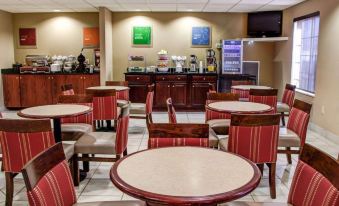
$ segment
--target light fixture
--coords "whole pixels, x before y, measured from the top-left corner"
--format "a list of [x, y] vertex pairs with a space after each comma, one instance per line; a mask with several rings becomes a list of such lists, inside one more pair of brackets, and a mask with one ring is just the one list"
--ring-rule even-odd
[[141, 9], [137, 9], [134, 11], [141, 11]]
[[56, 9], [52, 11], [56, 12], [60, 12], [62, 10]]
[[192, 9], [187, 9], [188, 12], [192, 12], [194, 10]]

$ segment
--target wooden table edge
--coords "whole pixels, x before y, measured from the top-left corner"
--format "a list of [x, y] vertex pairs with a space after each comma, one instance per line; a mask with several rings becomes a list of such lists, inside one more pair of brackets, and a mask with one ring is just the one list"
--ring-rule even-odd
[[[232, 201], [233, 200], [238, 199], [248, 194], [254, 190], [259, 184], [261, 179], [261, 173], [258, 168], [254, 163], [247, 159], [239, 155], [231, 153], [230, 154], [240, 157], [251, 165], [254, 171], [253, 176], [250, 181], [243, 186], [234, 190], [223, 193], [216, 194], [212, 195], [200, 196], [174, 196], [159, 194], [154, 193], [145, 191], [134, 187], [130, 185], [120, 178], [117, 173], [117, 169], [120, 163], [125, 159], [133, 155], [150, 150], [160, 149], [169, 147], [163, 147], [161, 148], [156, 148], [139, 151], [126, 156], [116, 162], [112, 167], [110, 171], [110, 178], [112, 182], [117, 188], [131, 196], [145, 201], [147, 202], [163, 204], [163, 203], [172, 204], [215, 204]], [[182, 147], [191, 147], [189, 146], [179, 146]], [[212, 149], [210, 148], [202, 148], [205, 149]], [[223, 151], [216, 150], [220, 152], [225, 152]]]
[[[251, 114], [260, 114], [270, 112], [274, 110], [274, 108], [268, 105], [266, 105], [270, 107], [270, 108], [266, 110], [252, 111], [240, 111], [228, 110], [224, 110], [216, 109], [212, 107], [209, 106], [210, 104], [215, 103], [217, 102], [214, 102], [210, 103], [205, 107], [213, 111], [223, 113], [228, 113], [232, 114], [230, 113]], [[259, 103], [257, 104], [261, 104], [263, 103]], [[262, 104], [265, 105], [267, 104]], [[227, 102], [226, 100], [225, 102]], [[253, 101], [252, 103], [254, 103]]]

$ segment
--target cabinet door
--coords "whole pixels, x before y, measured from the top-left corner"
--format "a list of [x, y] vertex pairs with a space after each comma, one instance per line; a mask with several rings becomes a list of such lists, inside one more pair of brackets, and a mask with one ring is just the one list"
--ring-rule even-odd
[[174, 107], [175, 106], [183, 107], [186, 106], [187, 102], [187, 96], [186, 98], [187, 92], [187, 84], [185, 83], [172, 83], [171, 86], [170, 96], [171, 96]]
[[95, 74], [91, 75], [82, 75], [83, 81], [84, 82], [83, 85], [83, 93], [87, 92], [86, 91], [86, 88], [94, 86], [99, 86], [100, 84], [100, 76]]
[[160, 83], [156, 83], [155, 94], [155, 105], [158, 107], [166, 107], [166, 102], [167, 98], [169, 98], [171, 93], [170, 92], [171, 83], [167, 82], [158, 82]]
[[146, 102], [146, 98], [148, 91], [148, 85], [146, 84], [129, 84], [130, 89], [129, 92], [129, 97], [131, 102], [136, 103], [144, 103]]
[[21, 75], [20, 79], [21, 103], [22, 107], [30, 107], [34, 106], [52, 104], [53, 100], [52, 95], [52, 81], [51, 76], [47, 75]]
[[6, 107], [11, 108], [17, 107], [21, 107], [20, 94], [20, 79], [19, 75], [13, 74], [4, 74], [3, 76], [2, 74], [3, 82], [3, 87], [4, 103]]
[[[77, 74], [70, 74], [68, 75], [64, 75], [64, 84], [72, 84], [73, 89], [76, 95], [77, 94], [84, 94], [83, 84], [83, 75]], [[61, 90], [61, 85], [60, 88], [56, 88]]]
[[62, 86], [66, 84], [66, 75], [54, 75], [50, 78], [52, 78], [52, 94], [53, 100], [52, 100], [55, 105], [58, 101], [59, 94], [60, 96], [62, 91], [61, 89], [61, 85]]
[[207, 92], [209, 91], [209, 87], [208, 83], [192, 83], [191, 94], [191, 103], [193, 107], [204, 107], [204, 106], [206, 102], [207, 96]]

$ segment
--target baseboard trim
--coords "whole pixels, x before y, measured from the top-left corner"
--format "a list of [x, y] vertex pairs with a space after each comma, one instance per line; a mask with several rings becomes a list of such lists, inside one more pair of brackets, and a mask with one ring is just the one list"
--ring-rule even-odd
[[312, 122], [310, 122], [309, 125], [309, 129], [313, 131], [318, 133], [327, 139], [337, 144], [339, 144], [339, 136], [327, 130]]

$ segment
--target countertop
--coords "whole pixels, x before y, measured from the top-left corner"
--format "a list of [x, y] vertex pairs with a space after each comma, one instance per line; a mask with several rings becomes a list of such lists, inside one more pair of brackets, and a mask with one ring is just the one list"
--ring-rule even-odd
[[101, 73], [99, 72], [90, 73], [74, 72], [70, 73], [66, 72], [58, 72], [42, 73], [21, 73], [17, 70], [15, 70], [11, 68], [3, 68], [5, 69], [1, 69], [1, 74], [12, 74], [29, 75], [80, 75], [78, 74], [95, 75]]

